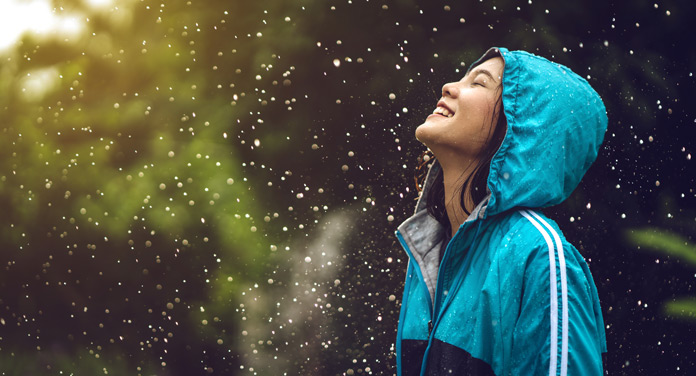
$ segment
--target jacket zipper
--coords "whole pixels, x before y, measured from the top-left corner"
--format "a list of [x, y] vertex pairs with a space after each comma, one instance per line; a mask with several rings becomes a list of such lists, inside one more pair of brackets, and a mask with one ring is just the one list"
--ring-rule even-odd
[[[426, 290], [427, 299], [429, 306], [431, 317], [428, 323], [428, 339], [430, 340], [434, 326], [437, 321], [437, 308], [439, 307], [440, 301], [439, 296], [441, 295], [440, 290], [442, 287], [443, 270], [444, 270], [443, 266], [452, 242], [453, 238], [451, 238], [445, 249], [445, 253], [443, 256], [441, 264], [439, 268], [436, 283], [436, 289], [434, 299], [430, 297], [430, 295]], [[408, 255], [411, 260], [414, 260], [413, 254], [407, 245], [400, 232], [396, 231], [397, 238]], [[420, 264], [415, 263], [416, 268], [414, 268], [418, 277], [422, 281], [424, 281]]]

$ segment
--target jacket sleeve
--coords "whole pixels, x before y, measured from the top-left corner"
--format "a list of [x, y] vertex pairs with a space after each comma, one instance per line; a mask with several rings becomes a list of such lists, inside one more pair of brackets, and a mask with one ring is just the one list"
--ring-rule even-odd
[[[525, 265], [519, 315], [514, 327], [511, 357], [511, 375], [602, 375], [602, 353], [606, 351], [604, 327], [596, 289], [587, 265], [576, 249], [564, 240], [563, 243], [545, 242], [529, 254]], [[559, 250], [556, 244], [562, 244]]]

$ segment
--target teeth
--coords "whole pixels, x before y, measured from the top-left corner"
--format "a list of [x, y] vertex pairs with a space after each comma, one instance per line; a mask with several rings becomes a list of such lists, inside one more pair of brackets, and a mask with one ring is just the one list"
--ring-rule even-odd
[[449, 113], [451, 112], [447, 109], [443, 107], [436, 107], [436, 108], [433, 112], [433, 114], [439, 114], [449, 118], [453, 116], [453, 113]]

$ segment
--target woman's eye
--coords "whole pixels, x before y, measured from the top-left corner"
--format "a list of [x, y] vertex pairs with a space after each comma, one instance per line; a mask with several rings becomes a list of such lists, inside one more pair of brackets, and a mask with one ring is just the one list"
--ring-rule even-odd
[[483, 87], [486, 86], [482, 83], [478, 82], [474, 82], [473, 85], [478, 85]]

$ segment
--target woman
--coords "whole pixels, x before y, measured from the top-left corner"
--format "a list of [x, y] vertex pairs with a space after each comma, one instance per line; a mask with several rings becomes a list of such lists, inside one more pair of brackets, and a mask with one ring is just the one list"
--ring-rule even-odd
[[565, 67], [526, 52], [492, 48], [476, 61], [461, 81], [445, 84], [437, 108], [416, 131], [416, 137], [432, 151], [436, 158], [428, 171], [414, 215], [399, 226], [396, 235], [409, 256], [409, 261], [397, 336], [397, 368], [400, 375], [602, 375], [602, 353], [606, 352], [604, 326], [596, 289], [589, 270], [581, 255], [564, 237], [556, 224], [534, 209], [558, 204], [568, 197], [596, 157], [607, 126], [606, 111], [600, 98], [586, 81]]

